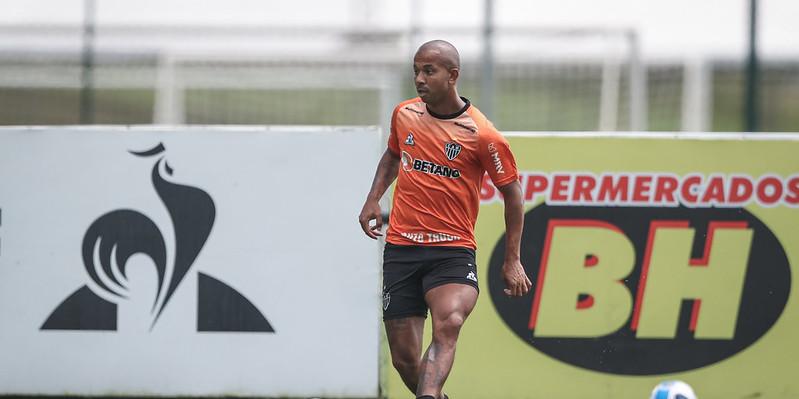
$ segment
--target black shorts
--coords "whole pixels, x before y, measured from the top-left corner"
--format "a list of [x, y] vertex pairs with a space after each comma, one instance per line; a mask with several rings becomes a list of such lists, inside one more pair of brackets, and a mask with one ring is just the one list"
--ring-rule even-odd
[[449, 283], [469, 284], [479, 291], [477, 280], [477, 269], [474, 249], [460, 247], [404, 246], [387, 243], [384, 248], [383, 261], [383, 319], [387, 320], [415, 316], [426, 317], [428, 308], [424, 298], [425, 293], [432, 288]]

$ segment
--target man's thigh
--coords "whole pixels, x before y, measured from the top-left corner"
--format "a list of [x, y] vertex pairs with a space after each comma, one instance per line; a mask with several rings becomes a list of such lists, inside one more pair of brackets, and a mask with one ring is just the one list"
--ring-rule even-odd
[[384, 249], [383, 272], [383, 321], [388, 322], [395, 319], [402, 319], [410, 317], [426, 318], [428, 309], [425, 302], [422, 281], [423, 254], [421, 249], [414, 247], [408, 247], [386, 244]]
[[403, 358], [407, 361], [418, 361], [421, 356], [423, 333], [425, 318], [417, 316], [386, 320], [384, 323], [387, 337], [393, 359]]
[[468, 248], [464, 248], [442, 247], [444, 248], [433, 248], [430, 256], [423, 269], [422, 286], [426, 296], [430, 290], [443, 285], [456, 284], [470, 286], [475, 290], [479, 292], [477, 276], [477, 267], [474, 250]]
[[430, 309], [433, 319], [434, 329], [439, 321], [455, 316], [464, 321], [471, 312], [476, 304], [479, 291], [477, 279], [477, 267], [474, 250], [466, 248], [442, 248], [436, 261], [427, 266], [426, 272], [423, 278], [423, 287], [425, 291], [425, 301]]

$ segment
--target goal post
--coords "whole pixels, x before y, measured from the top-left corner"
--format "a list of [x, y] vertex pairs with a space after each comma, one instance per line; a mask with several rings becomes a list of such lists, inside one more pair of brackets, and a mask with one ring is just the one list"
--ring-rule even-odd
[[[135, 98], [122, 98], [117, 106], [110, 107], [116, 114], [100, 119], [107, 123], [119, 123], [202, 124], [316, 124], [381, 125], [387, 132], [393, 105], [416, 94], [413, 89], [411, 58], [419, 43], [441, 37], [455, 44], [463, 56], [459, 91], [478, 106], [496, 110], [490, 117], [501, 130], [589, 131], [596, 130], [647, 130], [647, 66], [641, 61], [639, 37], [632, 29], [498, 27], [493, 33], [493, 80], [483, 81], [481, 29], [415, 27], [407, 30], [319, 27], [306, 29], [269, 27], [127, 26], [100, 25], [96, 39], [95, 88], [112, 93], [102, 99], [114, 102], [114, 92], [135, 90], [139, 98], [150, 96], [145, 105], [134, 103]], [[38, 29], [8, 27], [0, 32], [0, 50], [10, 43], [28, 48], [21, 57], [0, 57], [0, 98], [4, 89], [79, 89], [76, 43], [54, 41], [55, 46], [43, 47], [51, 36], [64, 35], [72, 30], [64, 26]], [[117, 117], [133, 107], [140, 111], [135, 118]], [[51, 112], [46, 105], [39, 112]], [[142, 108], [149, 117], [142, 119]], [[52, 63], [53, 58], [67, 61]]]

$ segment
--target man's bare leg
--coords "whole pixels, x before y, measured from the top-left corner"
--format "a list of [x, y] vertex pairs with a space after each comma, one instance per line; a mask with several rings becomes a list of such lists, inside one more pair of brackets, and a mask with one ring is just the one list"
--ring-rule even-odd
[[398, 319], [388, 320], [384, 321], [393, 365], [400, 375], [404, 383], [412, 393], [415, 393], [418, 385], [420, 361], [425, 318], [416, 316]]
[[461, 327], [476, 304], [478, 293], [474, 287], [464, 284], [452, 283], [439, 286], [429, 290], [425, 295], [425, 299], [431, 311], [432, 316], [433, 334], [432, 341], [421, 361], [417, 392], [417, 396], [429, 395], [437, 398], [442, 397], [442, 388], [452, 368], [457, 340]]

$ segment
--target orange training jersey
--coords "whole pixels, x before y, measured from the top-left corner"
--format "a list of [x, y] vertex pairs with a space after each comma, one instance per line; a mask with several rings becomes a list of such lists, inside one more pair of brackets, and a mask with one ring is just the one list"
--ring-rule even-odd
[[445, 116], [431, 114], [422, 99], [416, 98], [401, 103], [395, 108], [392, 117], [388, 149], [401, 159], [386, 240], [390, 243], [400, 245], [422, 245], [468, 247], [476, 250], [474, 229], [479, 207], [479, 192], [483, 176], [487, 171], [495, 186], [499, 187], [518, 180], [517, 167], [507, 141], [484, 115], [466, 100], [466, 106], [458, 113]]

